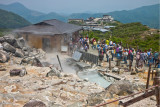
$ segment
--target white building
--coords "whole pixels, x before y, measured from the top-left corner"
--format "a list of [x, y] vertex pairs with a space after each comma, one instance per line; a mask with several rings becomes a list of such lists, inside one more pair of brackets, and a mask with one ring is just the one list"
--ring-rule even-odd
[[102, 21], [105, 22], [111, 22], [115, 19], [111, 16], [107, 15], [103, 15]]

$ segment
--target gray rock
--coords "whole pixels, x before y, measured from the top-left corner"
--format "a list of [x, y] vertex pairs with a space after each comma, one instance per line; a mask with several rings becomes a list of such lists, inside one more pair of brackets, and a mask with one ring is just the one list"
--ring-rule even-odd
[[23, 47], [27, 44], [26, 43], [23, 37], [19, 38], [18, 37], [19, 44], [20, 42], [21, 47]]
[[32, 100], [30, 101], [23, 106], [24, 107], [48, 107], [41, 101]]
[[13, 47], [13, 46], [6, 42], [5, 42], [1, 45], [3, 45], [3, 49], [7, 52], [15, 53], [16, 49], [16, 48]]
[[84, 81], [88, 82], [89, 81], [88, 78], [85, 78]]
[[24, 56], [29, 56], [29, 52], [25, 51], [24, 52]]
[[108, 87], [107, 88], [106, 90], [109, 92], [110, 92], [110, 94], [114, 95], [112, 94], [121, 95], [119, 96], [124, 95], [124, 93], [130, 94], [134, 93], [134, 90], [138, 90], [138, 86], [134, 84], [129, 81], [125, 80], [120, 80], [122, 81], [117, 81]]
[[112, 72], [119, 72], [119, 68], [115, 67], [112, 69]]
[[6, 42], [12, 45], [12, 47], [15, 41], [16, 41], [14, 37], [12, 35], [10, 36], [5, 36], [3, 37], [5, 41]]
[[23, 47], [23, 46], [19, 40], [17, 38], [13, 45], [15, 48], [19, 48], [22, 49]]
[[156, 96], [151, 96], [150, 99], [154, 101], [156, 101]]
[[56, 68], [51, 68], [51, 69], [46, 75], [46, 77], [54, 76], [61, 77], [60, 71], [56, 70]]
[[21, 71], [21, 69], [14, 69], [10, 70], [10, 76], [19, 76]]
[[6, 52], [0, 51], [0, 62], [3, 63], [8, 62], [10, 58], [10, 57]]
[[29, 49], [27, 47], [23, 47], [22, 49], [23, 51], [27, 51]]
[[0, 43], [6, 42], [4, 41], [6, 40], [2, 37], [0, 37]]
[[22, 77], [27, 74], [27, 72], [25, 68], [23, 67], [19, 75], [21, 77]]
[[22, 50], [18, 49], [16, 49], [15, 55], [16, 57], [20, 57], [23, 58], [24, 56], [24, 54]]
[[94, 93], [90, 95], [89, 96], [87, 99], [87, 105], [90, 106], [96, 106], [94, 105], [99, 104], [103, 102], [105, 98], [105, 92], [101, 92], [99, 93]]

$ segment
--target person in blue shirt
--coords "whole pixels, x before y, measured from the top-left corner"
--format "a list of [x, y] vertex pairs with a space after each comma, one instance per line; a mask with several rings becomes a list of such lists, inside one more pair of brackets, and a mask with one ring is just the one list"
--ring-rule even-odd
[[156, 61], [157, 63], [159, 53], [156, 51], [155, 50], [154, 57], [154, 62], [156, 66]]

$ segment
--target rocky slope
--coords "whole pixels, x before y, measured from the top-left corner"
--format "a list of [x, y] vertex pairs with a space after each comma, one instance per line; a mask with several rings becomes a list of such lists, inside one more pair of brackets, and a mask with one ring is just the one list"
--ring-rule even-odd
[[[61, 72], [57, 66], [56, 61], [56, 54], [54, 59], [52, 54], [47, 54], [41, 50], [33, 49], [29, 47], [23, 38], [16, 38], [11, 35], [9, 36], [5, 36], [0, 39], [0, 84], [1, 82], [0, 89], [0, 107], [29, 107], [39, 105], [38, 107], [72, 107], [93, 106], [118, 98], [129, 95], [142, 90], [145, 88], [145, 82], [143, 81], [144, 77], [144, 73], [139, 73], [134, 75], [130, 75], [131, 73], [124, 70], [128, 67], [123, 64], [118, 68], [115, 67], [116, 64], [112, 64], [112, 75], [117, 75], [117, 77], [124, 78], [123, 80], [116, 80], [116, 81], [112, 78], [114, 81], [109, 87], [105, 89], [98, 85], [94, 83], [89, 82], [85, 79], [81, 79], [75, 74], [68, 73], [73, 69], [69, 69], [63, 65], [65, 72]], [[151, 98], [153, 99], [147, 98], [146, 100], [143, 100], [130, 106], [133, 107], [137, 107], [135, 106], [144, 107], [146, 106], [153, 107], [157, 104], [155, 98]], [[96, 66], [91, 69], [99, 69], [105, 78], [107, 73], [111, 73], [111, 70], [107, 69], [109, 64], [101, 67]], [[76, 62], [73, 61], [71, 65], [67, 60], [67, 55], [60, 55], [59, 53], [60, 58], [64, 58], [60, 61], [64, 61], [61, 63], [64, 64], [65, 59], [67, 64], [68, 63], [70, 68], [76, 65]], [[106, 106], [112, 107], [116, 107], [120, 106], [118, 101]], [[46, 63], [44, 58], [48, 55], [48, 60], [46, 57]], [[51, 62], [52, 62], [52, 66], [49, 66]], [[131, 98], [136, 97], [132, 96]]]

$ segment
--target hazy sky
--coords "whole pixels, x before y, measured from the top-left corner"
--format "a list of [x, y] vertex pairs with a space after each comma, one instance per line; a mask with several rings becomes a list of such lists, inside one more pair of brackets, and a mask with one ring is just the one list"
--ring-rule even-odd
[[0, 4], [8, 4], [16, 2], [19, 2], [26, 6], [28, 8], [33, 10], [37, 10], [46, 13], [52, 12], [63, 13], [67, 13], [65, 14], [72, 13], [89, 12], [109, 12], [119, 10], [128, 10], [143, 6], [155, 4], [159, 3], [159, 0], [0, 0]]

